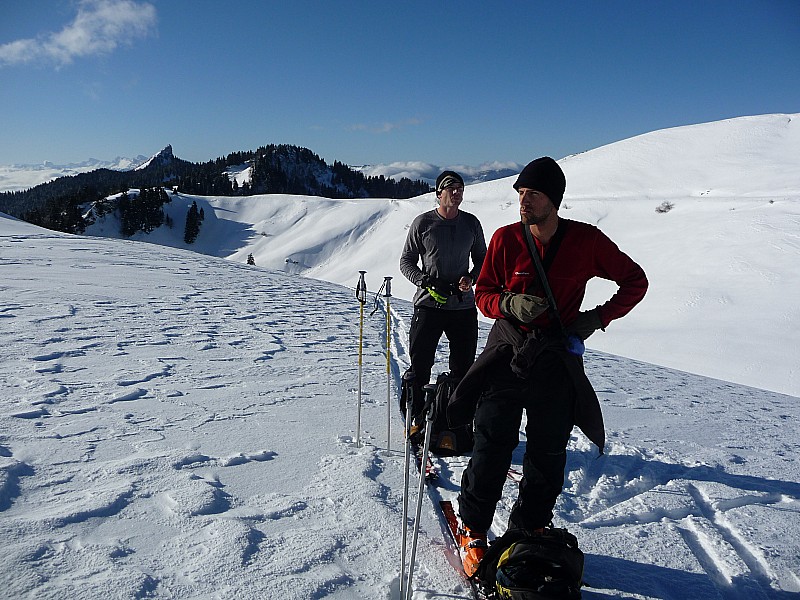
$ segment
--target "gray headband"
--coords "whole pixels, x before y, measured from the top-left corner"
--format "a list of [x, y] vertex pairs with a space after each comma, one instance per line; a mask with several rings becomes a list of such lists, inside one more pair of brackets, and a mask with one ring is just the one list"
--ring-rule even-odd
[[463, 181], [456, 177], [451, 175], [447, 175], [447, 176], [443, 178], [439, 185], [437, 189], [437, 193], [441, 192], [444, 189], [454, 184], [463, 185]]

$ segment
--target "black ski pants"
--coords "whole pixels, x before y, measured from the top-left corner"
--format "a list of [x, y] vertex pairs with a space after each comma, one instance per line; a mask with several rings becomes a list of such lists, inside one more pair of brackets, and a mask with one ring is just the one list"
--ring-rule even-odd
[[477, 347], [478, 321], [476, 308], [452, 310], [424, 307], [415, 307], [409, 335], [411, 366], [410, 370], [413, 374], [412, 413], [416, 417], [423, 408], [424, 398], [423, 386], [430, 382], [431, 374], [440, 337], [444, 334], [449, 342], [449, 369], [451, 376], [460, 379], [474, 363]]
[[554, 506], [563, 486], [566, 461], [566, 449], [573, 426], [575, 397], [574, 387], [561, 358], [555, 353], [546, 351], [537, 359], [529, 379], [523, 380], [514, 375], [506, 361], [500, 361], [491, 367], [485, 387], [477, 406], [474, 423], [475, 443], [471, 459], [462, 476], [462, 487], [458, 501], [461, 519], [466, 526], [477, 531], [488, 531], [492, 523], [497, 503], [501, 497], [514, 451], [520, 443], [519, 434], [523, 411], [527, 414], [525, 450], [523, 460], [523, 476], [509, 520], [508, 529], [518, 528], [531, 530], [547, 526], [552, 519]]

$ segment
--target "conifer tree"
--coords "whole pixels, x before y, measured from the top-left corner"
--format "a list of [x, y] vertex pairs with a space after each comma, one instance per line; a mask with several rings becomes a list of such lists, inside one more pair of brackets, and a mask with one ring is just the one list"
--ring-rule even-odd
[[196, 202], [193, 201], [191, 206], [188, 211], [186, 221], [184, 237], [185, 243], [190, 244], [194, 243], [199, 233], [200, 221], [198, 210]]

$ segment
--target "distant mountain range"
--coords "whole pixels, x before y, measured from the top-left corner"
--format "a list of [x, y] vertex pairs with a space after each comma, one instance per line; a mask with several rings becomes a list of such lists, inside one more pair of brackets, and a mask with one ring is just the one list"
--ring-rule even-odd
[[174, 156], [171, 144], [146, 160], [117, 159], [127, 168], [122, 169], [79, 167], [85, 170], [30, 187], [0, 193], [0, 211], [44, 227], [71, 233], [80, 233], [86, 225], [82, 216], [84, 208], [109, 196], [135, 189], [166, 187], [183, 193], [208, 196], [248, 196], [256, 194], [282, 194], [315, 196], [339, 199], [370, 198], [408, 198], [427, 193], [432, 189], [425, 181], [365, 174], [338, 161], [330, 164], [308, 149], [296, 146], [271, 144], [251, 151], [240, 151], [203, 163], [192, 163]]
[[[117, 157], [112, 160], [103, 160], [92, 158], [79, 163], [57, 164], [47, 161], [40, 164], [22, 164], [0, 165], [0, 193], [26, 190], [62, 177], [67, 177], [102, 169], [121, 171], [141, 170], [165, 150], [151, 156], [141, 155], [132, 158], [126, 157]], [[455, 170], [462, 175], [468, 185], [508, 177], [518, 173], [522, 164], [493, 162], [476, 166], [460, 165], [438, 165], [417, 161], [384, 163], [350, 167], [368, 177], [383, 177], [397, 180], [407, 178], [413, 181], [419, 180], [433, 186], [437, 176], [445, 169]], [[241, 177], [237, 177], [241, 185]], [[172, 152], [171, 146], [166, 147]]]
[[518, 174], [523, 165], [514, 162], [504, 163], [497, 162], [485, 163], [479, 166], [457, 165], [437, 165], [415, 161], [409, 162], [396, 162], [385, 164], [367, 165], [353, 168], [369, 176], [382, 176], [397, 179], [405, 177], [414, 180], [421, 180], [433, 186], [438, 175], [445, 170], [453, 170], [461, 174], [467, 185], [500, 179]]
[[118, 157], [110, 161], [91, 158], [79, 163], [57, 164], [47, 161], [40, 164], [24, 164], [0, 165], [0, 192], [18, 191], [25, 190], [61, 177], [72, 176], [100, 169], [108, 169], [118, 171], [126, 171], [134, 169], [147, 162], [151, 157], [140, 155], [135, 158]]

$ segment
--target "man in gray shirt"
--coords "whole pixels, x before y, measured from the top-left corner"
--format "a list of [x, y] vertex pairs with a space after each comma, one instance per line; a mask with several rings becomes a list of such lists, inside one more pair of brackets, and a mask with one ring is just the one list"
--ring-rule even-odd
[[423, 407], [423, 386], [429, 382], [438, 344], [443, 333], [450, 345], [449, 366], [451, 377], [459, 380], [474, 362], [477, 346], [478, 323], [473, 286], [479, 275], [487, 250], [481, 225], [476, 216], [458, 209], [463, 200], [464, 184], [462, 177], [453, 171], [443, 171], [436, 180], [437, 208], [417, 216], [411, 224], [400, 260], [400, 272], [417, 287], [414, 299], [414, 313], [409, 333], [411, 366], [403, 377], [411, 382], [411, 407], [414, 423], [411, 431], [412, 435], [423, 425], [418, 415]]

